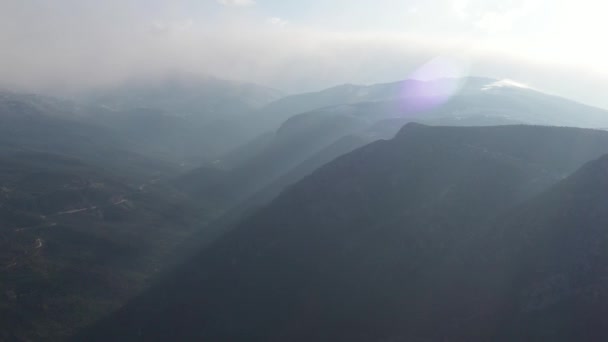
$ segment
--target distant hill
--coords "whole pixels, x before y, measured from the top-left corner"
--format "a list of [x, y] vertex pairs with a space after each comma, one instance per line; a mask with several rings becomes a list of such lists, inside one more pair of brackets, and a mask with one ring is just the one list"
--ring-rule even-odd
[[92, 116], [85, 121], [100, 126], [130, 141], [131, 149], [150, 156], [187, 167], [191, 167], [215, 160], [218, 156], [229, 152], [253, 137], [237, 120], [226, 119], [209, 122], [199, 122], [152, 109], [142, 108], [118, 112], [107, 112], [102, 115]]
[[8, 150], [12, 151], [25, 149], [65, 154], [81, 158], [93, 163], [102, 163], [108, 167], [124, 165], [133, 165], [136, 159], [141, 159], [141, 164], [148, 164], [140, 170], [146, 172], [155, 161], [158, 165], [152, 168], [173, 168], [178, 170], [214, 160], [219, 155], [227, 153], [254, 137], [238, 118], [232, 117], [210, 120], [196, 120], [155, 109], [144, 108], [113, 110], [105, 106], [87, 104], [33, 94], [11, 93], [0, 93], [0, 134], [0, 153]]
[[81, 118], [94, 114], [68, 101], [62, 102], [61, 100], [33, 95], [2, 93], [0, 97], [0, 156], [16, 152], [41, 152], [65, 155], [81, 159], [93, 165], [107, 169], [124, 176], [130, 176], [136, 179], [152, 177], [158, 178], [159, 174], [170, 174], [176, 172], [176, 166], [171, 164], [137, 152], [134, 142], [127, 136], [121, 135], [111, 129], [87, 121]]
[[[345, 105], [354, 105], [374, 103], [376, 114], [386, 117], [410, 117], [414, 120], [435, 120], [442, 118], [457, 124], [457, 120], [462, 120], [462, 125], [488, 125], [493, 120], [505, 124], [521, 123], [596, 128], [604, 127], [608, 121], [606, 111], [543, 93], [512, 81], [470, 77], [458, 79], [442, 79], [427, 81], [406, 80], [392, 83], [369, 85], [343, 85], [317, 92], [287, 96], [269, 104], [259, 110], [259, 121], [265, 123], [271, 127], [276, 127], [294, 115], [326, 108], [331, 113], [331, 107]], [[446, 124], [438, 121], [433, 124]]]
[[114, 129], [138, 142], [143, 152], [156, 154], [166, 159], [194, 165], [207, 161], [238, 147], [256, 136], [258, 132], [251, 129], [245, 118], [250, 117], [255, 110], [281, 97], [282, 93], [274, 89], [251, 83], [224, 80], [205, 75], [174, 72], [154, 77], [130, 80], [121, 85], [93, 90], [75, 97], [77, 101], [93, 106], [103, 108], [106, 113], [90, 118], [97, 122]]
[[[327, 341], [440, 340], [448, 338], [473, 341], [526, 339], [559, 340], [574, 336], [601, 337], [600, 318], [606, 307], [601, 298], [605, 248], [602, 230], [605, 224], [605, 158], [568, 178], [578, 167], [608, 152], [608, 133], [591, 130], [526, 126], [472, 127], [432, 127], [408, 123], [391, 141], [378, 141], [336, 159], [290, 187], [267, 206], [246, 219], [231, 232], [121, 310], [78, 338], [89, 341], [210, 340], [249, 341]], [[579, 229], [590, 234], [577, 235]]]
[[122, 85], [93, 90], [80, 96], [90, 103], [106, 107], [118, 111], [141, 109], [151, 109], [182, 117], [194, 119], [196, 121], [224, 119], [245, 114], [255, 109], [263, 106], [283, 96], [280, 91], [251, 83], [224, 80], [206, 75], [200, 75], [178, 72], [174, 72], [152, 77], [129, 80]]
[[316, 92], [292, 95], [281, 98], [260, 109], [260, 117], [270, 124], [277, 124], [283, 122], [293, 115], [333, 106], [370, 102], [378, 102], [415, 97], [447, 97], [457, 94], [469, 83], [468, 87], [479, 88], [494, 81], [490, 79], [478, 78], [469, 78], [467, 79], [446, 79], [427, 82], [415, 80], [406, 80], [397, 82], [368, 85], [359, 85], [349, 84], [341, 85]]
[[[608, 124], [608, 112], [547, 94], [511, 82], [477, 78], [464, 79], [450, 79], [427, 82], [412, 81], [366, 86], [342, 86], [315, 93], [291, 96], [270, 104], [258, 115], [262, 118], [282, 114], [288, 117], [278, 128], [273, 139], [266, 134], [246, 144], [235, 153], [228, 153], [225, 164], [222, 157], [218, 158], [220, 168], [229, 169], [224, 178], [207, 179], [192, 183], [188, 190], [196, 194], [208, 194], [212, 199], [216, 193], [221, 193], [221, 201], [228, 206], [250, 199], [252, 195], [262, 192], [266, 193], [265, 198], [271, 198], [270, 193], [276, 193], [315, 169], [309, 166], [298, 170], [300, 165], [317, 154], [326, 151], [323, 159], [327, 161], [342, 155], [336, 151], [329, 157], [327, 152], [331, 145], [348, 136], [355, 136], [362, 141], [371, 142], [375, 140], [392, 138], [395, 132], [405, 123], [412, 122], [441, 126], [481, 126], [527, 124], [559, 126], [604, 127]], [[347, 104], [332, 105], [293, 115], [294, 111], [342, 102]], [[234, 162], [234, 155], [242, 157], [242, 162]], [[261, 200], [265, 196], [256, 196], [254, 202]], [[275, 189], [268, 191], [269, 186]]]

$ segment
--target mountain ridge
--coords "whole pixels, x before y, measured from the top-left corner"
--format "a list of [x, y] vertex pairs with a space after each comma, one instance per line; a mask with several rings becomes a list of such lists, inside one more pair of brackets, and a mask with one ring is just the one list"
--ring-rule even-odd
[[[581, 129], [521, 126], [460, 128], [436, 127], [408, 124], [394, 140], [380, 140], [341, 156], [285, 190], [274, 200], [158, 284], [153, 289], [83, 335], [92, 340], [142, 340], [174, 338], [244, 341], [375, 340], [435, 340], [454, 335], [478, 341], [495, 332], [492, 320], [473, 317], [482, 298], [500, 293], [500, 283], [482, 277], [480, 284], [497, 285], [488, 291], [477, 293], [467, 280], [455, 276], [453, 266], [462, 266], [463, 274], [468, 275], [469, 256], [461, 250], [488, 232], [488, 226], [497, 217], [550, 189], [583, 163], [608, 152], [608, 133]], [[559, 141], [572, 150], [545, 155]], [[461, 299], [449, 290], [451, 282], [466, 295]], [[488, 322], [487, 327], [476, 332], [470, 329], [475, 322]], [[520, 150], [533, 140], [540, 149]], [[446, 299], [433, 306], [433, 298]], [[474, 268], [486, 270], [486, 264], [482, 263]], [[505, 140], [510, 133], [515, 139]], [[504, 158], [510, 153], [517, 158]]]

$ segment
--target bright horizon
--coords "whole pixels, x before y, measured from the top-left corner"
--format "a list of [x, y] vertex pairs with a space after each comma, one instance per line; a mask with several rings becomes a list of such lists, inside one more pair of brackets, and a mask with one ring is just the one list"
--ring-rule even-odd
[[256, 82], [292, 93], [315, 90], [343, 83], [371, 84], [408, 78], [426, 63], [447, 59], [458, 73], [437, 76], [476, 76], [515, 80], [544, 90], [608, 109], [608, 102], [601, 94], [602, 89], [608, 88], [608, 47], [603, 42], [603, 34], [608, 31], [608, 22], [603, 20], [608, 4], [590, 0], [573, 1], [523, 0], [439, 0], [433, 1], [411, 0], [344, 0], [297, 3], [275, 0], [161, 0], [147, 1], [139, 0], [92, 2], [61, 0], [45, 3], [34, 0], [4, 0], [0, 6], [0, 44], [3, 50], [0, 78], [4, 87], [38, 91], [62, 92], [87, 87], [116, 84], [132, 77], [162, 74], [171, 70], [210, 74], [222, 78]]

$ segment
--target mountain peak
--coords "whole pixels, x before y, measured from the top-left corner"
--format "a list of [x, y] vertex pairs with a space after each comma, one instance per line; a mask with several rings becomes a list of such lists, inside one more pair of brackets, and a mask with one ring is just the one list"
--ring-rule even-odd
[[408, 122], [402, 127], [398, 134], [399, 135], [403, 134], [407, 131], [416, 129], [429, 128], [430, 126], [416, 122]]

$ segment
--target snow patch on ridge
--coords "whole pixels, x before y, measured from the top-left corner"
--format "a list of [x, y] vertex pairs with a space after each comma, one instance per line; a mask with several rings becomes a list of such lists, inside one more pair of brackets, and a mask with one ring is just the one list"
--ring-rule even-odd
[[530, 89], [532, 88], [526, 85], [509, 79], [502, 79], [504, 80], [497, 81], [486, 85], [481, 88], [482, 91], [486, 91], [495, 89], [508, 88], [513, 88]]

